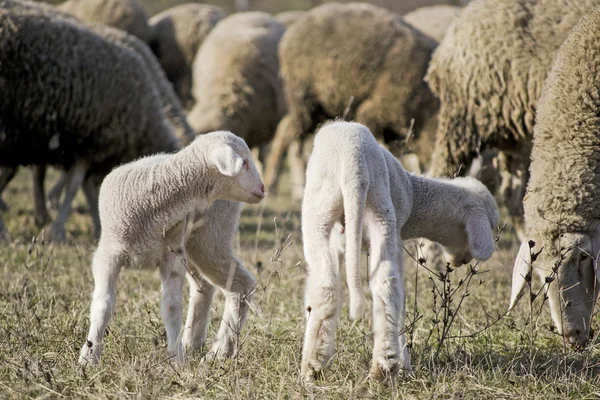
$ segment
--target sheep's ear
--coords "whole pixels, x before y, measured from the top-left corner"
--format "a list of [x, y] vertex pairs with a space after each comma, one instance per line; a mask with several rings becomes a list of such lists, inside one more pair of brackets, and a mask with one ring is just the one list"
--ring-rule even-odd
[[526, 239], [521, 245], [513, 268], [510, 302], [508, 311], [512, 310], [522, 295], [526, 285], [527, 281], [531, 282], [531, 271], [532, 273], [531, 256], [529, 243]]
[[230, 146], [226, 145], [221, 145], [214, 148], [210, 154], [210, 160], [216, 165], [220, 172], [224, 175], [233, 177], [238, 175], [242, 169], [243, 164], [243, 160]]
[[595, 272], [597, 283], [600, 286], [600, 270], [599, 266], [600, 256], [600, 230], [595, 230], [597, 231], [592, 232], [590, 236], [591, 236], [591, 245], [593, 265]]
[[479, 215], [468, 218], [466, 225], [466, 230], [468, 238], [469, 249], [473, 257], [478, 260], [486, 260], [490, 258], [494, 250], [494, 240], [488, 219]]

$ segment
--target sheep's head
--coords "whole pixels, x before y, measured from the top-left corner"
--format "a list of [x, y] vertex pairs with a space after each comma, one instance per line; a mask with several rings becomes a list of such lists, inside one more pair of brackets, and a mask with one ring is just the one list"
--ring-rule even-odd
[[256, 166], [251, 156], [251, 152], [244, 140], [230, 132], [225, 132], [221, 131], [203, 135], [204, 137], [213, 136], [215, 140], [211, 140], [207, 154], [209, 162], [215, 166], [223, 177], [220, 181], [220, 190], [225, 199], [250, 203], [258, 203], [265, 197], [264, 186]]
[[[531, 281], [532, 269], [534, 269], [545, 287], [543, 292], [547, 291], [552, 320], [559, 333], [563, 335], [567, 344], [574, 347], [582, 347], [587, 343], [590, 333], [590, 323], [595, 303], [599, 290], [596, 260], [600, 249], [600, 234], [577, 233], [563, 233], [553, 240], [545, 242], [524, 241], [521, 246], [513, 270], [513, 278], [509, 310], [513, 308]], [[539, 246], [533, 247], [536, 242]]]
[[487, 188], [475, 178], [466, 177], [453, 179], [452, 184], [466, 189], [462, 198], [464, 215], [461, 223], [455, 227], [447, 227], [448, 234], [443, 243], [444, 254], [447, 261], [453, 266], [457, 267], [470, 262], [473, 258], [480, 261], [487, 260], [492, 256], [494, 249], [493, 229], [498, 225], [499, 217], [498, 209], [495, 200]]

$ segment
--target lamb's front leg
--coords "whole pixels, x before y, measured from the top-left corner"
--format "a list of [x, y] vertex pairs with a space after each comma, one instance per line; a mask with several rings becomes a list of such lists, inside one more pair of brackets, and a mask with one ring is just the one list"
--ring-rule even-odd
[[252, 291], [256, 281], [250, 272], [245, 269], [237, 258], [233, 257], [228, 263], [216, 266], [216, 269], [211, 268], [207, 277], [223, 290], [226, 299], [225, 306], [220, 326], [215, 338], [213, 345], [206, 357], [209, 359], [214, 358], [223, 358], [231, 356], [237, 353], [240, 333], [245, 323], [252, 295]]
[[400, 369], [411, 373], [410, 359], [404, 336], [405, 302], [405, 295], [402, 269], [402, 258], [398, 241], [395, 231], [395, 222], [382, 215], [377, 216], [369, 215], [367, 224], [371, 247], [371, 257], [369, 269], [370, 279], [370, 287], [373, 299], [373, 317], [374, 345], [371, 375], [375, 380], [383, 380], [394, 377]]
[[182, 293], [185, 274], [186, 270], [185, 265], [185, 250], [179, 249], [176, 251], [168, 251], [163, 258], [163, 262], [160, 267], [162, 283], [161, 314], [166, 328], [168, 347], [168, 354], [175, 357], [175, 360], [180, 363], [185, 363], [185, 357], [182, 342], [181, 330], [182, 324]]
[[197, 273], [193, 277], [189, 273], [186, 275], [190, 288], [190, 298], [188, 308], [188, 313], [185, 325], [183, 337], [183, 346], [186, 351], [201, 349], [204, 345], [206, 340], [208, 325], [210, 321], [210, 314], [215, 287]]

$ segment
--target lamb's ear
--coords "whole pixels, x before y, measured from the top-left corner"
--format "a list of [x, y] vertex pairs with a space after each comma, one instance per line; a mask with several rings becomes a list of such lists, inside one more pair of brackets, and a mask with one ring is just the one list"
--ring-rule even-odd
[[226, 176], [237, 176], [243, 168], [243, 158], [233, 150], [230, 146], [224, 144], [216, 147], [210, 152], [210, 159], [217, 167], [222, 174]]
[[531, 271], [532, 273], [531, 256], [529, 242], [526, 240], [521, 244], [513, 269], [510, 302], [508, 311], [512, 310], [520, 298], [525, 288], [528, 278], [531, 283]]
[[474, 215], [469, 217], [466, 223], [466, 230], [468, 238], [469, 249], [473, 257], [478, 260], [486, 260], [490, 258], [494, 250], [494, 240], [490, 226], [489, 220], [484, 216], [478, 215]]

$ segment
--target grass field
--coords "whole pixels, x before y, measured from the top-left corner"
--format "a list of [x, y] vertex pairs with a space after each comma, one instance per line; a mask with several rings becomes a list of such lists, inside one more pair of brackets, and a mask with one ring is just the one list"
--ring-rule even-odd
[[[381, 384], [363, 381], [370, 368], [372, 344], [370, 315], [353, 324], [343, 309], [336, 342], [336, 353], [324, 379], [308, 387], [298, 379], [304, 323], [303, 296], [305, 272], [299, 226], [299, 204], [292, 203], [287, 192], [271, 197], [261, 206], [244, 207], [237, 252], [248, 269], [260, 279], [260, 288], [253, 300], [253, 308], [241, 337], [241, 349], [235, 359], [205, 364], [200, 353], [190, 356], [188, 366], [178, 366], [167, 358], [165, 331], [159, 315], [160, 282], [158, 271], [126, 270], [119, 276], [116, 313], [105, 341], [101, 366], [81, 368], [76, 361], [87, 332], [89, 307], [93, 286], [90, 265], [94, 244], [83, 195], [77, 198], [74, 213], [67, 224], [70, 245], [46, 244], [33, 224], [30, 173], [24, 168], [6, 191], [5, 200], [13, 208], [3, 216], [14, 241], [0, 246], [0, 398], [207, 398], [212, 399], [323, 398], [342, 399], [364, 396], [376, 398], [529, 399], [600, 398], [600, 352], [595, 340], [585, 351], [571, 351], [554, 332], [542, 295], [531, 304], [525, 300], [508, 316], [503, 316], [508, 304], [512, 263], [518, 247], [508, 227], [498, 234], [497, 251], [490, 261], [439, 275], [434, 265], [418, 266], [407, 254], [405, 265], [407, 297], [407, 333], [415, 376]], [[208, 338], [209, 346], [218, 324], [223, 299], [217, 296]], [[405, 243], [407, 249], [415, 253], [415, 243]]]

